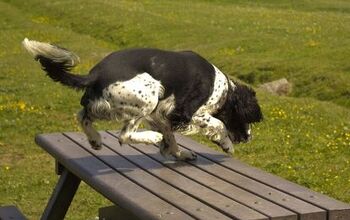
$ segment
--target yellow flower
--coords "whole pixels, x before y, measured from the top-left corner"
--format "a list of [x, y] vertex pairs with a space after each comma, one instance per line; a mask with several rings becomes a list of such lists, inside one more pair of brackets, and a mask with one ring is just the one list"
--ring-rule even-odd
[[9, 166], [5, 166], [5, 170], [10, 170], [10, 167]]
[[18, 104], [19, 109], [22, 111], [24, 111], [26, 106], [25, 102], [21, 101], [19, 101]]

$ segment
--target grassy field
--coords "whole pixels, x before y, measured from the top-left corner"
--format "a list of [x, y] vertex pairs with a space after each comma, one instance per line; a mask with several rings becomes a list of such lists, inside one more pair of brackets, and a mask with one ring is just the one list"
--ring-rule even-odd
[[[346, 202], [350, 202], [350, 37], [350, 3], [344, 0], [323, 0], [293, 1], [281, 0], [255, 1], [231, 0], [159, 1], [155, 0], [135, 1], [70, 0], [42, 1], [0, 0], [0, 109], [0, 204], [17, 204], [30, 219], [38, 219], [57, 180], [54, 170], [54, 160], [32, 142], [36, 133], [79, 130], [74, 115], [80, 109], [79, 100], [81, 93], [70, 90], [52, 82], [41, 72], [39, 67], [23, 49], [20, 43], [24, 38], [53, 42], [75, 51], [81, 57], [82, 63], [73, 71], [86, 74], [94, 64], [111, 51], [131, 47], [153, 47], [176, 50], [190, 49], [200, 53], [231, 76], [255, 86], [263, 82], [285, 77], [295, 85], [291, 97], [276, 97], [258, 90], [258, 95], [266, 120], [254, 126], [254, 139], [251, 143], [237, 146], [234, 157], [300, 184]], [[110, 203], [85, 185], [81, 186], [66, 219], [95, 219], [97, 208]], [[99, 123], [98, 128], [119, 128], [116, 123]], [[199, 136], [195, 139], [214, 147]]]

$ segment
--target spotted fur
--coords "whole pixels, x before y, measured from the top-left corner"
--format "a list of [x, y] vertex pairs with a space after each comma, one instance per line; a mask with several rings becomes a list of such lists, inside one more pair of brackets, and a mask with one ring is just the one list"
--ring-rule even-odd
[[[216, 67], [194, 52], [189, 51], [173, 52], [154, 49], [133, 49], [113, 52], [92, 68], [88, 75], [74, 75], [68, 71], [79, 62], [79, 57], [67, 50], [50, 44], [25, 39], [22, 44], [41, 64], [44, 71], [54, 80], [72, 88], [84, 90], [84, 94], [81, 100], [82, 109], [78, 115], [78, 119], [92, 147], [97, 150], [103, 146], [100, 135], [93, 127], [93, 121], [98, 120], [117, 120], [125, 123], [120, 133], [119, 140], [120, 144], [129, 143], [136, 143], [159, 144], [161, 153], [165, 156], [171, 155], [180, 160], [191, 160], [196, 158], [195, 153], [188, 151], [181, 151], [177, 145], [173, 132], [177, 131], [187, 135], [200, 132], [227, 151], [233, 151], [232, 143], [248, 141], [251, 137], [249, 124], [262, 120], [262, 115], [253, 90], [245, 86], [232, 81]], [[141, 131], [137, 130], [142, 120], [150, 124], [151, 130]]]

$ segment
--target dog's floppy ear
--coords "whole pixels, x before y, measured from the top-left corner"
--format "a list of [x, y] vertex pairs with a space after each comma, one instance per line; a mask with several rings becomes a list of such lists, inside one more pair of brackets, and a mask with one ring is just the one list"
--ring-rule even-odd
[[245, 85], [240, 84], [235, 82], [231, 84], [232, 92], [230, 92], [229, 99], [230, 103], [234, 109], [232, 109], [234, 116], [235, 114], [237, 119], [238, 117], [242, 122], [247, 123], [252, 123], [262, 121], [263, 117], [260, 107], [256, 98], [256, 94], [254, 90]]

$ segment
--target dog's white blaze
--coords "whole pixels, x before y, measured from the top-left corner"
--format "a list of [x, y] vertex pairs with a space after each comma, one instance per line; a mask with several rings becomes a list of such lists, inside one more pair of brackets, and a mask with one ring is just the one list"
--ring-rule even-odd
[[250, 135], [251, 135], [251, 127], [249, 127], [248, 131], [247, 129], [247, 134]]

